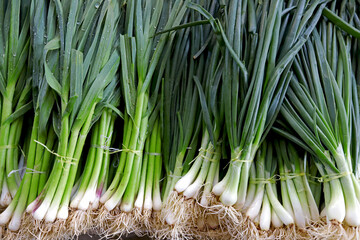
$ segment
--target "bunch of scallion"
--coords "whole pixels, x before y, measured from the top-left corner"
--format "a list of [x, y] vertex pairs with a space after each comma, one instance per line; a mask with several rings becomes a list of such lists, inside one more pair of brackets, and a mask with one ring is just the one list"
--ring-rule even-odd
[[[32, 108], [31, 97], [31, 69], [30, 32], [30, 23], [29, 19], [30, 9], [30, 1], [22, 1], [0, 1], [0, 90], [1, 94], [0, 101], [0, 112], [1, 116], [0, 125], [0, 187], [1, 194], [0, 201], [0, 206], [6, 207], [15, 196], [21, 181], [18, 163], [21, 155], [20, 146], [20, 140], [24, 135], [24, 131], [22, 130], [24, 114]], [[27, 172], [34, 171], [30, 167]]]
[[[324, 4], [320, 5], [319, 1], [312, 2], [300, 1], [295, 4], [288, 3], [286, 4], [281, 1], [266, 1], [262, 4], [257, 5], [251, 0], [244, 6], [241, 1], [231, 1], [227, 6], [224, 22], [227, 28], [222, 35], [226, 35], [226, 43], [230, 44], [232, 48], [226, 48], [224, 55], [224, 62], [223, 87], [227, 91], [224, 95], [225, 113], [225, 125], [231, 156], [227, 172], [223, 179], [213, 187], [213, 193], [219, 197], [221, 202], [226, 206], [234, 205], [236, 209], [242, 209], [246, 201], [250, 169], [251, 164], [262, 141], [271, 127], [279, 110], [291, 76], [289, 70], [295, 56], [304, 44], [320, 17]], [[292, 7], [293, 11], [286, 11], [287, 7]], [[248, 13], [243, 17], [245, 7]], [[235, 61], [236, 57], [244, 61]]]
[[[53, 93], [45, 79], [44, 72], [44, 61], [48, 62], [46, 68], [57, 68], [58, 64], [57, 55], [48, 52], [53, 48], [52, 42], [48, 43], [46, 38], [52, 39], [55, 35], [55, 25], [51, 18], [55, 16], [55, 6], [53, 2], [47, 11], [43, 7], [45, 1], [32, 1], [30, 6], [30, 27], [32, 36], [30, 45], [31, 44], [33, 64], [32, 79], [32, 86], [34, 113], [30, 137], [29, 147], [26, 151], [26, 172], [21, 182], [19, 189], [10, 205], [0, 216], [1, 224], [9, 224], [8, 228], [11, 230], [18, 230], [20, 226], [22, 216], [28, 204], [32, 202], [43, 189], [50, 171], [53, 155], [35, 141], [45, 144], [48, 148], [52, 148], [56, 145], [55, 141], [57, 138], [50, 120], [53, 106], [55, 101]], [[46, 21], [46, 16], [51, 16], [48, 21]]]
[[[133, 0], [126, 3], [126, 19], [124, 31], [120, 33], [121, 74], [121, 83], [124, 95], [125, 107], [122, 144], [119, 150], [121, 154], [115, 176], [107, 190], [99, 200], [105, 207], [100, 214], [100, 222], [108, 222], [109, 217], [115, 220], [108, 225], [109, 231], [113, 234], [122, 233], [124, 229], [131, 232], [137, 225], [136, 219], [141, 218], [141, 214], [132, 215], [131, 213], [137, 207], [137, 213], [141, 213], [143, 208], [150, 210], [154, 207], [159, 210], [162, 200], [156, 196], [150, 206], [150, 199], [142, 199], [144, 194], [152, 195], [152, 182], [145, 183], [148, 174], [155, 174], [158, 178], [160, 169], [153, 164], [148, 168], [148, 161], [153, 163], [155, 159], [144, 152], [148, 146], [150, 153], [156, 153], [159, 149], [152, 145], [159, 140], [157, 126], [159, 124], [158, 115], [160, 84], [174, 36], [167, 33], [155, 36], [157, 29], [167, 29], [180, 24], [186, 11], [186, 6], [183, 0], [177, 0], [170, 4], [166, 1], [152, 1]], [[122, 211], [121, 216], [113, 216], [114, 211]], [[154, 194], [158, 194], [158, 190], [154, 190]], [[145, 138], [150, 138], [147, 144]]]
[[360, 205], [359, 200], [359, 183], [355, 176], [358, 165], [356, 154], [353, 158], [353, 153], [357, 154], [358, 140], [352, 141], [358, 133], [358, 122], [359, 110], [357, 88], [350, 61], [350, 43], [338, 28], [331, 26], [327, 28], [320, 28], [322, 32], [314, 31], [310, 40], [297, 56], [294, 68], [294, 75], [281, 110], [282, 115], [288, 124], [285, 127], [283, 122], [276, 130], [280, 133], [301, 146], [317, 157], [315, 162], [324, 182], [324, 189], [325, 207], [321, 210], [327, 221], [335, 220], [341, 223], [345, 221], [349, 226], [359, 226]]
[[100, 100], [107, 85], [115, 79], [120, 57], [116, 47], [117, 42], [115, 37], [117, 28], [117, 20], [120, 14], [117, 1], [108, 1], [100, 3], [95, 1], [86, 3], [74, 1], [55, 1], [54, 7], [57, 17], [57, 32], [53, 39], [49, 40], [50, 50], [57, 52], [58, 62], [59, 67], [51, 69], [44, 60], [45, 72], [45, 78], [48, 84], [57, 95], [55, 100], [57, 107], [53, 121], [54, 128], [59, 138], [57, 149], [54, 154], [56, 158], [48, 180], [39, 196], [27, 207], [27, 211], [33, 215], [34, 219], [39, 220], [44, 219], [48, 222], [53, 222], [57, 219], [64, 219], [68, 218], [71, 193], [77, 174], [77, 170], [85, 141], [93, 120], [96, 107]]

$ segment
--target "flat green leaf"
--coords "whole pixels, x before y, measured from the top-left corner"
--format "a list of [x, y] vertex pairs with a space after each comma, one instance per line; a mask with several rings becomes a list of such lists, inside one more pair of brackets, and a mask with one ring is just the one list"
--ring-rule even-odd
[[45, 75], [46, 80], [49, 85], [55, 92], [61, 96], [61, 86], [60, 84], [51, 71], [47, 63], [45, 62], [44, 61]]
[[207, 106], [206, 99], [203, 89], [199, 80], [196, 76], [194, 76], [194, 80], [198, 89], [200, 100], [200, 101], [202, 108], [202, 112], [204, 121], [207, 127], [208, 132], [210, 136], [210, 138], [213, 144], [216, 145], [216, 144], [214, 141], [213, 126], [211, 120], [209, 111]]
[[32, 101], [29, 102], [18, 109], [14, 112], [5, 120], [3, 124], [11, 123], [17, 119], [22, 116], [27, 112], [32, 109]]
[[130, 43], [131, 38], [120, 34], [120, 52], [122, 61], [121, 62], [122, 75], [122, 79], [121, 79], [124, 91], [125, 102], [127, 113], [133, 120], [135, 115], [136, 95], [136, 91], [135, 82], [134, 75], [135, 77], [134, 68], [134, 64], [137, 64], [133, 60], [131, 52], [131, 48], [132, 49], [136, 47]]

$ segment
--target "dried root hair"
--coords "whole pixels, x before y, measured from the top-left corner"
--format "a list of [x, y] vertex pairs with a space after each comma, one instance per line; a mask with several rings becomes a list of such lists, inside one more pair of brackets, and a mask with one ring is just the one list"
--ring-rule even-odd
[[[196, 225], [197, 218], [194, 212], [195, 211], [195, 204], [196, 200], [192, 199], [186, 199], [175, 191], [172, 191], [165, 202], [160, 212], [154, 212], [153, 217], [153, 223], [152, 229], [149, 233], [151, 237], [158, 239], [193, 239], [195, 235], [194, 234], [194, 228]], [[167, 219], [172, 219], [172, 224], [168, 223]]]
[[213, 196], [211, 200], [211, 204], [206, 208], [207, 215], [213, 215], [217, 216], [219, 225], [218, 228], [222, 231], [224, 232], [226, 230], [232, 238], [241, 238], [246, 235], [244, 235], [244, 228], [249, 229], [247, 228], [252, 226], [251, 225], [246, 227], [244, 225], [248, 224], [247, 223], [245, 216], [244, 218], [241, 212], [232, 206], [226, 206], [221, 203], [216, 196]]
[[125, 236], [132, 233], [136, 234], [138, 236], [145, 236], [136, 218], [134, 211], [130, 212], [123, 212], [117, 207], [110, 212], [105, 209], [101, 214], [100, 212], [98, 216], [103, 215], [99, 218], [103, 220], [102, 227], [100, 234], [105, 238], [120, 238], [125, 235]]
[[93, 231], [92, 230], [94, 225], [94, 216], [96, 213], [92, 209], [88, 208], [87, 210], [71, 209], [70, 210], [68, 220], [67, 218], [66, 223], [68, 227], [75, 237], [79, 236], [79, 235], [88, 233]]
[[323, 219], [318, 221], [318, 222], [311, 224], [308, 228], [308, 230], [309, 238], [314, 239], [349, 239], [347, 234], [346, 227], [344, 229], [344, 225], [335, 220], [327, 221], [323, 217]]

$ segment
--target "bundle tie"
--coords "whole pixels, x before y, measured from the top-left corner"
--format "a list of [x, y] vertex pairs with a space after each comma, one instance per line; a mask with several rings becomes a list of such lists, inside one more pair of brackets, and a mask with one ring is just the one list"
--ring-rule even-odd
[[322, 184], [320, 182], [316, 180], [317, 181], [311, 180], [313, 179], [310, 179], [314, 177], [309, 175], [309, 178], [307, 179], [309, 183], [316, 184], [317, 185]]
[[121, 149], [110, 147], [98, 145], [91, 145], [91, 147], [104, 149], [105, 150], [109, 151], [109, 154], [115, 154], [121, 152], [128, 152], [133, 153], [139, 156], [141, 156], [142, 151], [138, 150], [129, 149], [125, 147]]
[[139, 156], [140, 157], [141, 157], [142, 151], [138, 150], [130, 149], [126, 148], [120, 149], [113, 148], [109, 148], [110, 154], [113, 154], [121, 152], [125, 152], [132, 153]]
[[267, 178], [252, 178], [250, 179], [250, 183], [258, 184], [262, 183], [266, 184], [267, 183], [277, 183], [275, 182], [279, 180], [278, 176], [279, 178], [279, 175], [274, 175], [273, 177]]
[[161, 153], [153, 152], [145, 152], [145, 154], [153, 156], [161, 156]]
[[321, 177], [318, 177], [312, 176], [303, 172], [299, 173], [293, 173], [281, 174], [279, 175], [277, 174], [270, 178], [251, 178], [249, 182], [257, 184], [260, 183], [275, 183], [276, 181], [280, 181], [289, 180], [298, 177], [305, 176], [305, 175], [316, 180], [317, 181], [314, 181], [310, 179], [308, 179], [309, 182], [316, 183], [328, 182], [337, 179], [344, 177], [352, 173], [353, 172], [344, 172], [337, 174], [337, 173], [325, 175]]
[[346, 172], [336, 173], [324, 175], [320, 177], [310, 176], [314, 179], [321, 183], [322, 182], [329, 182], [333, 180], [341, 178], [351, 174], [352, 172], [348, 171], [350, 172]]
[[17, 145], [2, 145], [1, 147], [0, 145], [0, 149], [14, 149], [18, 147]]
[[279, 180], [281, 181], [288, 180], [298, 177], [305, 176], [305, 173], [303, 172], [299, 173], [289, 173], [277, 175], [279, 176]]
[[106, 150], [111, 152], [113, 149], [114, 151], [119, 149], [112, 148], [105, 145], [98, 145], [94, 144], [89, 147], [94, 148], [96, 148]]
[[[113, 149], [108, 146], [109, 144], [110, 146], [110, 142], [112, 138], [112, 135], [113, 131], [110, 131], [112, 132], [108, 135], [110, 136], [107, 136], [102, 134], [99, 136], [105, 139], [105, 145], [97, 145], [95, 144], [90, 146], [90, 147], [95, 148], [97, 148], [107, 150], [109, 151]], [[115, 150], [117, 150], [116, 148]]]
[[240, 159], [242, 151], [239, 151], [239, 152], [235, 157], [230, 159], [230, 163], [233, 164], [238, 162], [241, 163], [249, 163], [253, 162], [253, 159]]
[[217, 152], [215, 151], [211, 151], [215, 149], [214, 148], [212, 144], [211, 145], [211, 146], [207, 148], [206, 149], [201, 147], [199, 150], [200, 153], [204, 153], [217, 154]]
[[8, 175], [6, 176], [10, 177], [12, 174], [23, 171], [24, 170], [26, 170], [26, 173], [38, 174], [42, 174], [46, 172], [41, 171], [37, 171], [37, 170], [25, 167], [22, 168], [10, 171]]
[[212, 151], [215, 148], [211, 145], [209, 148], [205, 149], [201, 147], [199, 150], [199, 154], [191, 161], [190, 162], [189, 164], [191, 164], [196, 160], [199, 158], [202, 158], [210, 162], [215, 162], [217, 161], [216, 157], [215, 159], [210, 157], [208, 157], [207, 158], [206, 153], [209, 153], [216, 156], [216, 155], [220, 154], [219, 153], [215, 151], [216, 152]]
[[178, 178], [180, 179], [182, 176], [178, 176], [174, 175], [171, 174], [171, 175], [168, 176], [175, 179]]
[[75, 164], [77, 163], [77, 159], [75, 158], [63, 156], [59, 154], [54, 151], [50, 150], [46, 145], [34, 139], [35, 142], [43, 147], [49, 152], [59, 158], [58, 162], [59, 160], [62, 164], [64, 163], [71, 164]]

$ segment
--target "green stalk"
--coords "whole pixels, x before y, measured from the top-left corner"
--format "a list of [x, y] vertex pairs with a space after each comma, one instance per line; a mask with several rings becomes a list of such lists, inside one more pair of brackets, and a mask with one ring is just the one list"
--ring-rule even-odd
[[[76, 128], [76, 129], [72, 128], [70, 132], [70, 137], [68, 141], [68, 145], [64, 147], [67, 149], [66, 154], [61, 156], [67, 157], [64, 159], [59, 159], [59, 163], [61, 166], [57, 180], [57, 181], [53, 186], [56, 190], [52, 198], [51, 203], [47, 212], [45, 216], [46, 221], [53, 222], [56, 218], [59, 207], [61, 200], [64, 196], [64, 193], [70, 170], [72, 165], [77, 165], [79, 159], [74, 158], [74, 154], [77, 147], [78, 140], [80, 133], [81, 129]], [[69, 164], [69, 161], [74, 162]]]
[[[29, 196], [28, 198], [28, 202], [30, 202], [34, 201], [37, 196], [38, 190], [38, 186], [40, 174], [38, 173], [33, 175], [31, 180]], [[41, 168], [41, 164], [43, 160], [43, 154], [45, 150], [44, 147], [37, 143], [35, 151], [36, 152], [34, 162], [34, 168], [32, 168], [36, 171], [40, 171]], [[46, 142], [47, 136], [40, 134], [38, 139], [35, 139], [38, 141], [44, 144], [46, 144]], [[48, 147], [50, 146], [45, 145]]]
[[[96, 193], [97, 203], [92, 206], [93, 208], [97, 208], [97, 205], [100, 201], [101, 196], [104, 194], [107, 188], [107, 179], [109, 176], [110, 155], [109, 149], [105, 149], [104, 158], [98, 180]], [[107, 136], [112, 136], [114, 128], [115, 118], [114, 114], [110, 111], [110, 118], [111, 118], [108, 130]], [[107, 148], [111, 147], [111, 141], [108, 141], [106, 145]]]
[[89, 114], [79, 133], [80, 133], [76, 142], [76, 148], [74, 145], [74, 151], [69, 152], [75, 160], [75, 164], [69, 164], [67, 169], [66, 166], [64, 170], [67, 173], [66, 178], [64, 177], [61, 179], [65, 179], [62, 183], [61, 188], [63, 192], [59, 197], [62, 202], [59, 202], [60, 206], [58, 206], [60, 209], [56, 216], [61, 219], [66, 219], [68, 215], [68, 208], [70, 200], [71, 195], [71, 191], [74, 184], [78, 166], [78, 162], [81, 156], [85, 142], [87, 136], [90, 128], [94, 113], [97, 102], [95, 102], [90, 110]]
[[[139, 138], [142, 121], [143, 113], [146, 112], [147, 100], [147, 96], [145, 92], [141, 92], [137, 98], [136, 110], [135, 115], [133, 127], [131, 133], [130, 143], [128, 147], [130, 151], [126, 152], [127, 158], [126, 164], [123, 172], [123, 176], [115, 193], [105, 202], [105, 206], [109, 211], [113, 209], [121, 199], [123, 196], [130, 180], [130, 179], [136, 180], [137, 176], [134, 176], [131, 178], [131, 175], [133, 167], [135, 154], [133, 151], [137, 151], [137, 145], [138, 139], [143, 140], [145, 132], [142, 128], [142, 134], [141, 138]], [[139, 165], [139, 160], [135, 162]], [[145, 143], [139, 143], [140, 146]], [[143, 81], [139, 80], [140, 84]], [[132, 204], [129, 201], [128, 204]], [[142, 154], [141, 152], [137, 154]], [[129, 192], [130, 196], [131, 198], [131, 194]], [[138, 168], [135, 170], [138, 171]], [[140, 166], [135, 166], [138, 167]]]
[[[45, 188], [45, 194], [42, 201], [38, 207], [33, 210], [33, 215], [35, 219], [43, 219], [47, 211], [47, 210], [51, 203], [54, 195], [62, 173], [63, 164], [61, 158], [57, 156], [50, 176], [48, 180], [47, 185]], [[61, 131], [59, 140], [58, 151], [59, 156], [67, 156], [67, 150], [69, 134], [69, 116], [65, 116], [61, 121]], [[71, 143], [74, 144], [76, 143]]]
[[[5, 211], [13, 213], [14, 216], [11, 220], [11, 226], [9, 226], [9, 229], [14, 230], [18, 230], [20, 226], [20, 221], [23, 213], [26, 207], [29, 202], [28, 197], [31, 186], [31, 182], [32, 174], [31, 170], [26, 170], [26, 172], [19, 188], [11, 204], [10, 209]], [[27, 165], [26, 166], [27, 168], [32, 169], [34, 164], [36, 143], [34, 140], [36, 139], [38, 128], [38, 124], [37, 126], [39, 116], [37, 111], [35, 112], [33, 126], [31, 136], [31, 140], [29, 148]], [[5, 223], [10, 220], [9, 216]]]
[[208, 201], [211, 195], [211, 191], [215, 182], [214, 183], [215, 178], [218, 174], [219, 168], [219, 163], [221, 156], [221, 148], [219, 147], [217, 147], [215, 152], [212, 158], [212, 162], [210, 163], [210, 167], [207, 175], [203, 192], [200, 203], [202, 206], [206, 206], [208, 205]]
[[149, 135], [146, 142], [144, 150], [146, 151], [144, 156], [143, 158], [141, 170], [139, 187], [137, 195], [137, 198], [134, 204], [135, 207], [141, 210], [143, 209], [144, 202], [145, 196], [145, 187], [147, 179], [148, 170], [150, 154], [145, 154], [150, 152], [150, 145], [153, 137], [151, 134], [151, 138]]
[[171, 192], [174, 189], [175, 185], [180, 178], [182, 172], [183, 166], [183, 159], [184, 161], [186, 149], [181, 150], [179, 153], [176, 157], [175, 165], [174, 167], [174, 171], [169, 174], [171, 175], [168, 175], [167, 184], [166, 182], [165, 190], [163, 194], [163, 199], [168, 199], [169, 196]]
[[11, 171], [18, 169], [14, 167], [14, 151], [17, 151], [17, 144], [16, 139], [19, 135], [15, 133], [18, 132], [19, 127], [21, 129], [22, 122], [21, 119], [20, 119], [11, 124], [9, 136], [7, 145], [11, 146], [7, 149], [6, 160], [6, 173], [7, 177], [6, 179], [8, 187], [12, 197], [14, 197], [18, 189], [18, 184], [16, 180], [17, 173], [9, 175]]
[[159, 130], [159, 122], [157, 119], [153, 127], [153, 132], [151, 136], [149, 152], [149, 159], [147, 169], [146, 180], [145, 193], [144, 208], [146, 209], [150, 209], [150, 211], [153, 207], [153, 194], [154, 196], [153, 189], [153, 181], [155, 181], [154, 176], [156, 170], [155, 167], [155, 160], [156, 156], [153, 154], [157, 154], [156, 150], [157, 146], [158, 135], [160, 131]]
[[[153, 189], [153, 208], [155, 211], [159, 211], [161, 209], [162, 203], [160, 185], [161, 180], [162, 164], [162, 156], [160, 155], [156, 155], [154, 161], [154, 170]], [[162, 147], [161, 129], [160, 126], [158, 128], [157, 141], [155, 149], [155, 153], [161, 153]]]
[[[107, 179], [109, 175], [109, 170], [110, 158], [110, 154], [109, 150], [106, 149], [104, 154], [104, 158], [99, 176], [97, 186], [97, 190], [96, 192], [98, 200], [99, 201], [101, 196], [102, 196], [107, 188]], [[113, 134], [115, 119], [115, 118], [111, 112], [110, 114], [111, 120], [108, 131], [107, 136], [109, 136]], [[111, 145], [111, 141], [109, 141], [106, 145], [106, 146], [108, 149]]]
[[[125, 166], [126, 162], [127, 154], [125, 153], [121, 153], [119, 164], [116, 171], [115, 176], [110, 185], [108, 189], [101, 198], [100, 202], [104, 204], [116, 191], [122, 176], [123, 176], [123, 170]], [[123, 145], [122, 149], [127, 149], [130, 143], [131, 136], [132, 130], [132, 126], [133, 124], [128, 115], [125, 115], [124, 124], [124, 129], [127, 129], [124, 131], [123, 142], [122, 146]]]
[[[121, 205], [121, 209], [126, 212], [130, 211], [133, 207], [134, 199], [135, 199], [136, 189], [138, 187], [137, 180], [138, 182], [141, 167], [142, 157], [142, 153], [135, 156], [134, 157], [134, 165], [132, 169], [131, 177], [126, 190], [123, 197]], [[145, 140], [147, 129], [148, 121], [148, 117], [143, 117], [141, 121], [140, 129], [137, 139], [137, 144], [135, 148], [136, 149], [143, 149], [145, 144]], [[147, 104], [147, 98], [145, 98], [145, 107]], [[146, 114], [145, 110], [142, 114], [142, 116]]]
[[[96, 142], [100, 139], [99, 134], [100, 136], [99, 132], [100, 124], [96, 124], [93, 130], [92, 131], [91, 144], [86, 161], [84, 169], [84, 171], [82, 174], [82, 178], [80, 182], [80, 185], [76, 194], [73, 200], [72, 201], [70, 206], [74, 208], [78, 207], [78, 205], [84, 194], [88, 186], [94, 166], [96, 151], [97, 153], [97, 149], [98, 143]], [[100, 122], [104, 122], [105, 116], [105, 114], [102, 114], [100, 121]], [[101, 146], [103, 145], [98, 145]]]
[[[91, 204], [95, 202], [97, 184], [103, 161], [104, 161], [105, 153], [104, 155], [105, 149], [102, 147], [96, 149], [95, 163], [94, 166], [92, 170], [90, 181], [88, 183], [87, 188], [89, 192], [86, 196], [86, 192], [84, 197], [86, 202], [85, 206], [79, 208], [84, 210], [88, 208], [88, 202], [92, 203]], [[98, 143], [101, 144], [98, 146], [105, 146], [106, 138], [111, 136], [107, 135], [109, 126], [111, 119], [111, 111], [109, 114], [109, 111], [105, 110], [102, 115], [100, 121], [100, 127], [99, 131], [100, 131]]]
[[[53, 157], [52, 153], [48, 151], [44, 151], [43, 155], [43, 159], [41, 165], [41, 170], [39, 170], [43, 173], [41, 174], [40, 175], [38, 190], [38, 195], [40, 195], [40, 194], [44, 188], [45, 185], [49, 175], [49, 173], [51, 170], [50, 168], [51, 160]], [[53, 149], [54, 145], [55, 145], [55, 141], [57, 137], [52, 127], [50, 127], [50, 129], [48, 133], [46, 145], [49, 149]]]

